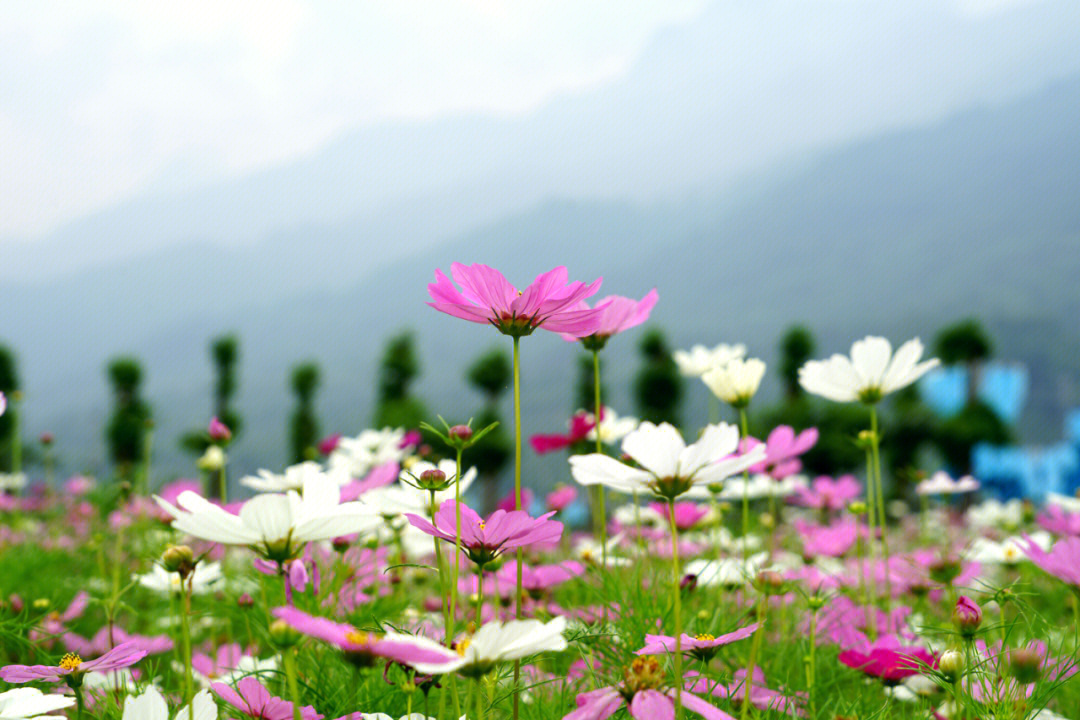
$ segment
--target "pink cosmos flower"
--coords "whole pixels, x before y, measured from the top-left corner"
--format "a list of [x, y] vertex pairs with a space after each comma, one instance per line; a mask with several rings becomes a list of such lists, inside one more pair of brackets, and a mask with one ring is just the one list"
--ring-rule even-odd
[[50, 612], [42, 619], [40, 630], [31, 630], [30, 639], [36, 642], [44, 642], [50, 646], [56, 637], [63, 635], [67, 632], [67, 624], [82, 616], [89, 603], [89, 596], [85, 591], [80, 591], [63, 612]]
[[[576, 699], [577, 709], [564, 716], [562, 720], [604, 720], [610, 717], [625, 705], [630, 717], [640, 720], [675, 720], [674, 698], [677, 690], [665, 686], [659, 661], [651, 657], [638, 657], [627, 670], [622, 683], [579, 694]], [[682, 707], [709, 720], [734, 720], [731, 716], [698, 697], [687, 689], [680, 694]]]
[[[522, 588], [531, 595], [537, 596], [569, 580], [582, 575], [585, 569], [583, 564], [576, 561], [566, 561], [559, 564], [545, 565], [531, 567], [526, 565], [522, 565]], [[516, 587], [517, 567], [516, 561], [511, 561], [502, 566], [496, 574], [497, 582], [504, 583], [511, 588]]]
[[64, 655], [57, 666], [36, 665], [32, 666], [20, 665], [10, 665], [0, 668], [0, 678], [9, 683], [21, 683], [38, 681], [45, 682], [58, 682], [72, 674], [80, 675], [90, 671], [105, 672], [131, 666], [143, 658], [148, 652], [138, 648], [136, 642], [128, 641], [117, 646], [94, 660], [84, 662], [78, 655], [71, 653]]
[[[766, 452], [765, 460], [750, 468], [750, 473], [766, 473], [776, 480], [781, 480], [801, 470], [802, 465], [798, 457], [815, 445], [818, 439], [818, 432], [816, 428], [808, 428], [797, 435], [791, 426], [781, 425], [773, 429], [764, 443]], [[753, 438], [745, 438], [740, 445], [740, 452], [746, 453], [761, 442]]]
[[907, 677], [921, 673], [925, 666], [936, 667], [936, 656], [925, 648], [914, 646], [904, 646], [896, 635], [884, 635], [872, 643], [863, 643], [839, 652], [838, 660], [845, 665], [887, 682], [897, 682]]
[[849, 520], [841, 521], [829, 526], [816, 526], [796, 518], [793, 524], [801, 536], [803, 543], [803, 553], [805, 557], [840, 557], [847, 553], [856, 542], [858, 535], [859, 527], [857, 523]]
[[436, 270], [436, 282], [427, 286], [433, 302], [426, 303], [439, 311], [473, 322], [492, 325], [504, 334], [519, 337], [531, 334], [538, 327], [551, 331], [582, 337], [596, 333], [604, 311], [596, 309], [578, 309], [578, 303], [597, 292], [602, 282], [601, 278], [588, 285], [578, 281], [569, 284], [567, 269], [561, 266], [540, 275], [524, 291], [519, 291], [497, 270], [482, 264], [468, 266], [453, 262], [450, 272], [461, 290], [440, 270]]
[[[774, 711], [798, 717], [806, 717], [803, 707], [808, 696], [803, 692], [789, 694], [766, 687], [764, 674], [759, 666], [755, 666], [751, 676], [749, 700], [752, 706], [764, 711]], [[691, 688], [696, 692], [712, 694], [717, 697], [728, 699], [737, 705], [746, 699], [746, 668], [741, 668], [735, 671], [732, 683], [724, 684], [704, 678], [699, 679]], [[690, 677], [697, 676], [696, 672], [692, 671], [686, 674]]]
[[[561, 333], [565, 340], [572, 342], [580, 339], [588, 349], [600, 349], [610, 337], [644, 323], [648, 318], [658, 299], [658, 294], [655, 287], [640, 300], [619, 296], [609, 296], [595, 303], [595, 309], [601, 311], [599, 326], [592, 334], [585, 336], [569, 333]], [[574, 309], [582, 311], [590, 308], [583, 300]]]
[[[549, 519], [555, 512], [550, 512], [534, 519], [526, 511], [513, 511], [497, 510], [484, 520], [473, 510], [462, 504], [460, 508], [461, 520], [461, 541], [463, 549], [475, 564], [486, 565], [505, 551], [538, 543], [548, 543], [557, 542], [563, 531], [562, 523]], [[426, 533], [452, 544], [456, 541], [456, 524], [455, 501], [451, 499], [443, 502], [434, 518], [435, 524], [415, 514], [405, 514], [411, 524]]]
[[90, 655], [107, 653], [114, 645], [129, 643], [136, 649], [140, 650], [149, 655], [154, 655], [170, 651], [174, 646], [172, 639], [167, 635], [145, 636], [129, 633], [120, 627], [113, 627], [111, 634], [108, 627], [102, 627], [91, 639], [87, 640], [73, 633], [68, 633], [63, 636], [63, 643], [73, 652], [82, 655]]
[[317, 446], [318, 451], [321, 455], [328, 456], [337, 448], [343, 436], [341, 433], [333, 433], [320, 441]]
[[[595, 426], [593, 415], [585, 411], [579, 411], [572, 416], [568, 433], [562, 434], [535, 434], [530, 437], [529, 442], [537, 454], [543, 454], [573, 446], [586, 440], [589, 434]], [[601, 408], [601, 419], [603, 419], [603, 408]]]
[[558, 485], [555, 490], [548, 494], [545, 499], [548, 510], [558, 512], [563, 510], [573, 502], [577, 498], [578, 492], [573, 486], [565, 485]]
[[820, 476], [813, 480], [809, 487], [797, 487], [791, 500], [794, 504], [823, 510], [838, 511], [844, 509], [848, 503], [862, 495], [861, 485], [853, 475], [844, 475], [834, 480], [827, 476]]
[[1080, 536], [1080, 513], [1070, 513], [1055, 505], [1048, 505], [1040, 515], [1036, 518], [1036, 522], [1044, 529], [1058, 535], [1065, 535]]
[[64, 493], [71, 496], [81, 496], [93, 489], [95, 483], [92, 478], [80, 475], [70, 477], [64, 484], [63, 489]]
[[[709, 509], [705, 506], [692, 502], [675, 502], [674, 511], [675, 526], [681, 531], [690, 530], [709, 513]], [[668, 504], [659, 502], [650, 502], [648, 506], [670, 524], [670, 514]]]
[[[716, 654], [720, 647], [750, 637], [759, 627], [758, 622], [717, 637], [707, 634], [700, 634], [693, 637], [687, 634], [682, 634], [679, 646], [683, 652], [703, 661], [711, 660]], [[676, 639], [670, 636], [646, 634], [646, 645], [634, 653], [638, 655], [652, 655], [672, 653], [676, 652]]]
[[412, 667], [425, 673], [438, 672], [437, 668], [459, 660], [458, 654], [434, 641], [425, 638], [392, 632], [382, 635], [361, 631], [350, 625], [310, 615], [293, 607], [280, 607], [273, 610], [273, 615], [283, 620], [300, 633], [314, 637], [336, 646], [343, 650], [350, 661], [359, 666], [370, 666], [378, 656]]
[[[271, 695], [267, 690], [255, 677], [249, 676], [237, 681], [237, 691], [223, 683], [211, 683], [211, 689], [226, 703], [257, 720], [291, 720], [294, 716], [294, 707], [293, 703]], [[316, 712], [312, 706], [305, 706], [299, 709], [302, 720], [321, 720], [324, 716]]]
[[1080, 537], [1066, 537], [1059, 540], [1054, 544], [1049, 553], [1045, 551], [1026, 534], [1019, 546], [1034, 564], [1049, 574], [1076, 588], [1080, 588]]
[[[514, 491], [512, 490], [496, 503], [496, 510], [503, 510], [509, 512], [516, 510], [516, 499]], [[528, 488], [523, 488], [521, 492], [522, 500], [521, 505], [523, 509], [530, 507], [534, 500], [534, 495], [532, 490]]]
[[238, 667], [241, 659], [246, 655], [254, 655], [254, 649], [246, 651], [237, 643], [226, 643], [217, 648], [214, 657], [197, 651], [192, 654], [192, 669], [206, 678], [217, 678]]

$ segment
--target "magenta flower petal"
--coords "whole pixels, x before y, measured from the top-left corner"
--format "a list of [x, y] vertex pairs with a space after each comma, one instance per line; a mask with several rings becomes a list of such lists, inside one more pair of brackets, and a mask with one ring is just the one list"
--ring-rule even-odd
[[674, 704], [671, 698], [655, 690], [647, 689], [635, 693], [630, 705], [630, 716], [639, 720], [675, 720]]

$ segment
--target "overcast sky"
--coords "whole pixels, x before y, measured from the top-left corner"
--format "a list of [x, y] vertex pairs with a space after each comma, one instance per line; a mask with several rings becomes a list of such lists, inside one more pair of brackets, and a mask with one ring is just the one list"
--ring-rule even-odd
[[[707, 0], [409, 0], [314, 2], [295, 0], [189, 0], [179, 3], [138, 0], [3, 0], [0, 21], [0, 241], [34, 237], [80, 215], [150, 191], [167, 176], [209, 181], [307, 155], [339, 134], [365, 124], [396, 119], [423, 119], [460, 113], [525, 114], [556, 94], [608, 82], [624, 72], [657, 31], [669, 24], [692, 22]], [[957, 12], [979, 15], [1038, 0], [941, 0], [953, 2]], [[805, 0], [856, 5], [875, 0]]]

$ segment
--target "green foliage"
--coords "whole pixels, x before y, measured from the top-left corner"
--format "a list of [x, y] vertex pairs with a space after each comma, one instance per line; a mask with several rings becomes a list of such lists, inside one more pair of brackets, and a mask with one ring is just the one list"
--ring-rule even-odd
[[993, 355], [993, 341], [977, 318], [969, 318], [943, 328], [936, 337], [934, 345], [936, 355], [944, 365], [968, 364], [985, 360]]
[[975, 401], [967, 404], [959, 413], [942, 421], [936, 434], [935, 443], [944, 460], [954, 473], [969, 473], [971, 466], [971, 453], [974, 446], [980, 443], [988, 443], [992, 445], [1002, 445], [1010, 443], [1013, 439], [1012, 431], [997, 415], [991, 407], [980, 401]]
[[816, 350], [816, 342], [810, 330], [804, 326], [797, 325], [789, 328], [781, 339], [779, 347], [780, 356], [779, 367], [784, 386], [785, 397], [792, 399], [800, 397], [804, 392], [798, 382], [798, 371], [808, 360], [812, 359]]
[[684, 387], [683, 379], [673, 359], [664, 335], [660, 329], [652, 328], [644, 334], [638, 346], [643, 357], [643, 364], [635, 379], [634, 390], [638, 412], [642, 420], [658, 423], [666, 421], [678, 426]]
[[114, 410], [106, 429], [106, 438], [110, 458], [122, 476], [128, 476], [134, 464], [141, 460], [144, 450], [144, 441], [151, 417], [151, 409], [139, 395], [142, 378], [142, 369], [138, 360], [132, 357], [120, 357], [112, 360], [107, 367], [107, 376], [112, 386], [114, 398]]
[[466, 378], [469, 384], [484, 394], [488, 402], [496, 402], [503, 393], [510, 389], [510, 384], [512, 380], [512, 368], [510, 359], [505, 351], [498, 347], [493, 347], [475, 360], [468, 368]]
[[314, 395], [320, 382], [320, 367], [314, 362], [306, 362], [294, 367], [291, 374], [290, 383], [293, 392], [296, 396], [297, 404], [290, 421], [289, 434], [293, 462], [298, 463], [315, 456], [319, 433], [319, 424], [314, 411]]
[[405, 331], [391, 338], [384, 349], [379, 372], [379, 402], [403, 400], [408, 396], [409, 387], [419, 374], [420, 369], [418, 360], [415, 353], [412, 332]]
[[238, 387], [237, 366], [239, 355], [239, 341], [235, 335], [227, 334], [212, 340], [210, 349], [216, 375], [213, 401], [214, 413], [232, 432], [234, 439], [239, 435], [242, 425], [242, 418], [230, 404]]
[[9, 472], [13, 469], [13, 446], [16, 430], [18, 426], [17, 415], [20, 411], [16, 404], [12, 400], [13, 393], [19, 390], [19, 384], [16, 355], [7, 345], [0, 345], [0, 389], [8, 398], [8, 404], [5, 413], [0, 416], [0, 471]]

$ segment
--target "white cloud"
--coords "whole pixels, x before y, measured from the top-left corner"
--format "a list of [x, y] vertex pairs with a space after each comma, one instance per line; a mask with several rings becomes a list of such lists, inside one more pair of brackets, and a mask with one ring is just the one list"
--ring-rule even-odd
[[192, 178], [163, 180], [171, 186], [249, 170], [303, 155], [349, 127], [396, 118], [426, 118], [454, 113], [523, 113], [562, 91], [586, 87], [621, 74], [659, 26], [692, 18], [706, 0], [414, 0], [307, 2], [296, 0], [189, 0], [179, 3], [114, 0], [94, 3], [77, 0], [7, 0], [0, 37], [0, 154], [1, 235], [41, 233], [68, 219], [129, 197], [179, 166]]

